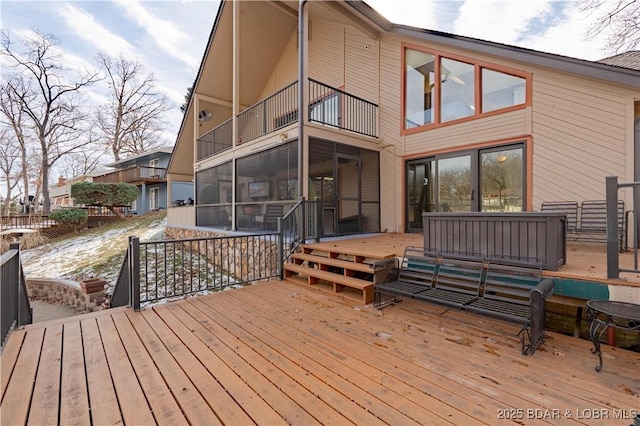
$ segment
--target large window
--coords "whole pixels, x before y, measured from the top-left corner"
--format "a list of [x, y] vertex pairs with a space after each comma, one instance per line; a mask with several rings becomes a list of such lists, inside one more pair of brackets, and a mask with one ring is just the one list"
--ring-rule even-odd
[[477, 117], [498, 111], [521, 107], [527, 105], [527, 82], [529, 78], [527, 73], [465, 59], [447, 57], [436, 53], [409, 48], [405, 48], [404, 53], [405, 70], [403, 75], [404, 105], [404, 130], [449, 123], [459, 120]]
[[441, 58], [441, 73], [443, 77], [440, 83], [441, 92], [440, 111], [441, 122], [454, 120], [474, 115], [475, 111], [475, 83], [474, 66], [470, 64], [445, 58]]
[[407, 49], [406, 54], [406, 66], [405, 77], [406, 93], [405, 100], [406, 122], [407, 128], [411, 128], [434, 122], [435, 86], [435, 56], [428, 53]]
[[472, 211], [495, 212], [517, 212], [525, 209], [525, 148], [523, 143], [510, 144], [512, 145], [444, 154], [408, 161], [406, 168], [406, 230], [411, 231], [422, 231], [422, 212], [467, 212]]

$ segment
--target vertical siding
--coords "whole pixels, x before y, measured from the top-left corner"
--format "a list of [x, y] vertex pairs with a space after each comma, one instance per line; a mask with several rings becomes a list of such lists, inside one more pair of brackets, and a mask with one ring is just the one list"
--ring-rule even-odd
[[535, 70], [533, 77], [533, 89], [532, 128], [534, 148], [533, 167], [533, 194], [534, 208], [538, 208], [544, 200], [568, 200], [605, 199], [605, 177], [609, 175], [627, 176], [626, 154], [627, 146], [626, 136], [629, 119], [626, 105], [627, 99], [623, 91], [599, 82], [543, 70]]

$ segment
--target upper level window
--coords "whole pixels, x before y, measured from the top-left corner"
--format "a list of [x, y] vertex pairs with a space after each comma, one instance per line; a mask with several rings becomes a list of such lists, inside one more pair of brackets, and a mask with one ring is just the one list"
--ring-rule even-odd
[[406, 128], [412, 128], [435, 122], [434, 114], [435, 96], [435, 59], [434, 55], [414, 50], [408, 49], [406, 51], [405, 98]]
[[446, 58], [441, 58], [441, 73], [443, 77], [440, 84], [441, 90], [441, 122], [454, 120], [474, 115], [475, 111], [475, 84], [474, 65]]
[[526, 99], [526, 79], [524, 78], [515, 76], [485, 68], [482, 68], [482, 112], [488, 112], [516, 105], [524, 104]]
[[437, 53], [427, 52], [407, 47], [404, 51], [404, 129], [407, 130], [425, 126], [435, 126], [455, 121], [477, 117], [496, 111], [526, 106], [527, 101], [527, 85], [530, 77], [527, 73], [465, 59], [447, 57]]

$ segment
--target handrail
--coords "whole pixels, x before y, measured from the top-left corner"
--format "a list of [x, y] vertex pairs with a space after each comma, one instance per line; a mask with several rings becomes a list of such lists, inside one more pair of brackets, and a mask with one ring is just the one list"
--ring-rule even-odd
[[[640, 273], [640, 269], [638, 263], [638, 252], [640, 217], [640, 182], [618, 183], [618, 176], [606, 176], [606, 185], [607, 227], [606, 233], [607, 237], [607, 278], [619, 278], [620, 272], [635, 273]], [[625, 268], [620, 268], [619, 259], [619, 234], [618, 193], [619, 189], [625, 188], [632, 188], [633, 209], [625, 212], [625, 219], [631, 214], [634, 218], [633, 235], [633, 241], [634, 263], [633, 268], [629, 269]], [[629, 222], [627, 219], [624, 227], [628, 227]]]
[[123, 306], [127, 304], [138, 311], [143, 304], [156, 302], [165, 299], [171, 299], [206, 291], [215, 291], [231, 286], [273, 278], [277, 278], [277, 233], [220, 237], [209, 237], [141, 242], [138, 237], [130, 237], [129, 244], [110, 303], [111, 307]]
[[233, 123], [233, 118], [229, 118], [229, 119], [202, 135], [197, 140], [197, 160], [199, 161], [224, 151], [232, 147], [233, 145], [232, 129]]
[[238, 131], [239, 137], [238, 144], [242, 144], [287, 126], [294, 123], [298, 117], [297, 96], [296, 87], [299, 81], [294, 81], [280, 90], [239, 113], [238, 116]]
[[372, 137], [377, 137], [378, 133], [377, 125], [378, 105], [374, 103], [339, 89], [310, 78], [309, 91], [309, 121]]
[[19, 243], [11, 243], [10, 250], [0, 256], [0, 338], [0, 348], [3, 348], [11, 329], [32, 323], [33, 315], [28, 296], [20, 256]]

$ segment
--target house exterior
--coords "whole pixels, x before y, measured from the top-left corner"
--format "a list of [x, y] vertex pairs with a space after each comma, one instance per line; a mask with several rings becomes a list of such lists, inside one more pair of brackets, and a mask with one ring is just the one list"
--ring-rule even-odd
[[[168, 168], [168, 182], [195, 183], [192, 195], [196, 206], [169, 210], [168, 225], [238, 230], [252, 229], [269, 205], [283, 206], [285, 213], [301, 197], [322, 200], [324, 236], [376, 232], [421, 232], [423, 211], [538, 211], [543, 201], [605, 199], [605, 176], [614, 175], [627, 182], [640, 180], [639, 160], [640, 70], [571, 58], [456, 35], [391, 24], [363, 1], [222, 1]], [[631, 194], [621, 193], [621, 198], [631, 207]]]
[[[166, 171], [172, 151], [172, 147], [162, 147], [106, 165], [116, 170], [94, 177], [93, 183], [128, 183], [134, 185], [138, 188], [138, 197], [130, 206], [130, 214], [143, 214], [149, 211], [162, 210], [168, 207]], [[174, 196], [188, 198], [192, 192], [192, 185], [186, 182], [184, 183], [176, 182], [172, 192]]]
[[50, 210], [52, 211], [64, 208], [76, 207], [76, 204], [71, 196], [71, 186], [74, 184], [84, 182], [92, 182], [94, 177], [100, 173], [94, 173], [92, 174], [86, 174], [77, 176], [67, 179], [59, 177], [58, 182], [54, 185], [49, 186], [50, 201], [51, 205]]

